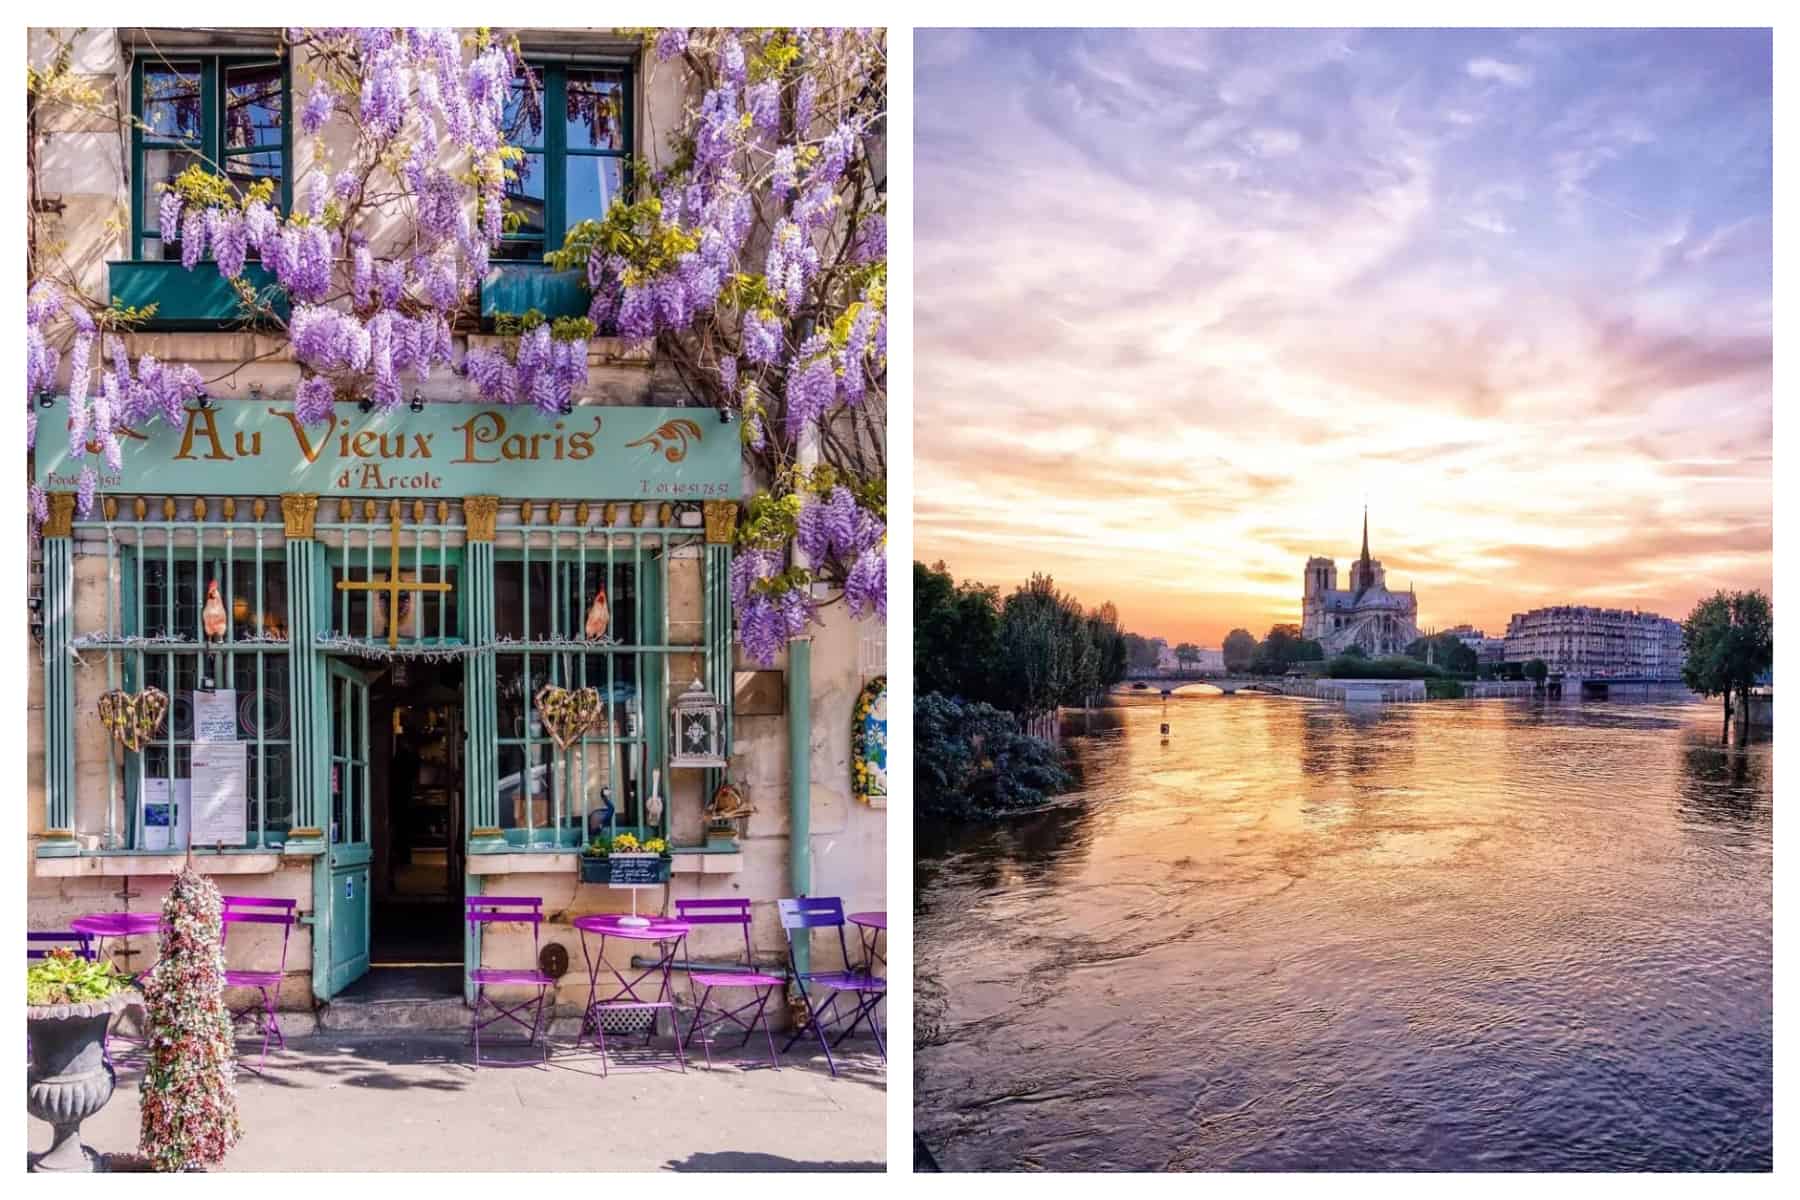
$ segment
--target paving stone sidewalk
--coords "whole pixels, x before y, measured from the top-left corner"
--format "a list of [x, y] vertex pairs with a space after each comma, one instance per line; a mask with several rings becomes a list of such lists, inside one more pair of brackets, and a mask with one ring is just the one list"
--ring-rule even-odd
[[[474, 1069], [461, 1036], [432, 1033], [405, 1035], [321, 1035], [290, 1039], [288, 1051], [271, 1054], [265, 1076], [242, 1072], [238, 1099], [244, 1137], [218, 1171], [884, 1171], [887, 1072], [874, 1051], [848, 1043], [834, 1080], [819, 1053], [809, 1059], [797, 1045], [777, 1071], [751, 1057], [720, 1054], [710, 1072], [701, 1061], [680, 1074], [662, 1037], [647, 1057], [641, 1046], [613, 1055], [607, 1077], [592, 1046], [554, 1045], [549, 1067]], [[83, 1142], [100, 1153], [131, 1153], [137, 1143], [139, 1068], [123, 1064], [117, 1092], [104, 1110], [83, 1125]], [[40, 1152], [49, 1145], [50, 1127], [27, 1116], [29, 1151]]]

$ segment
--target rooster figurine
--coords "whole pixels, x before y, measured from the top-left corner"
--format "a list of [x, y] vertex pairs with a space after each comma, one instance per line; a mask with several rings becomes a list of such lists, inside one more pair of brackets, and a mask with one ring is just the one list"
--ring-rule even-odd
[[209, 639], [216, 640], [223, 638], [227, 627], [227, 614], [220, 595], [217, 579], [209, 581], [206, 600], [202, 612], [202, 620], [204, 632]]
[[584, 628], [587, 639], [596, 640], [605, 637], [609, 622], [609, 612], [605, 588], [603, 584], [598, 590], [587, 615]]

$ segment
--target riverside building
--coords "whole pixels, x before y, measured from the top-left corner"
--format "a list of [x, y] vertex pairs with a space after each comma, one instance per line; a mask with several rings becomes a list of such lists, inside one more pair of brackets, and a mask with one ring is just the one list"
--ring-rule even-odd
[[1467, 624], [1463, 624], [1441, 631], [1455, 637], [1466, 647], [1476, 653], [1478, 663], [1484, 665], [1495, 664], [1505, 661], [1506, 642], [1504, 637], [1488, 637], [1484, 631]]
[[[229, 894], [292, 898], [300, 910], [279, 995], [282, 1009], [311, 1010], [404, 963], [419, 967], [426, 991], [463, 995], [471, 966], [531, 966], [532, 931], [503, 925], [472, 936], [461, 918], [466, 895], [542, 896], [544, 941], [568, 952], [554, 998], [566, 1011], [587, 997], [577, 916], [633, 910], [633, 891], [581, 880], [579, 849], [599, 826], [671, 843], [661, 885], [634, 893], [643, 912], [670, 912], [679, 897], [744, 897], [754, 902], [754, 948], [765, 962], [785, 955], [776, 897], [842, 895], [847, 909], [885, 909], [885, 791], [866, 786], [852, 731], [884, 694], [884, 626], [833, 605], [766, 670], [741, 656], [727, 582], [747, 473], [737, 425], [693, 406], [658, 354], [600, 335], [588, 342], [588, 376], [564, 413], [483, 404], [471, 379], [440, 370], [392, 414], [340, 401], [330, 426], [301, 424], [293, 410], [300, 369], [285, 335], [239, 326], [237, 297], [214, 269], [188, 270], [157, 241], [155, 186], [203, 152], [273, 181], [284, 211], [313, 150], [293, 130], [303, 66], [279, 51], [275, 29], [87, 29], [73, 36], [73, 70], [102, 95], [127, 97], [143, 128], [126, 135], [69, 110], [38, 131], [36, 209], [85, 292], [158, 313], [122, 337], [130, 357], [197, 369], [211, 384], [180, 420], [127, 431], [123, 468], [103, 477], [90, 515], [78, 517], [65, 428], [67, 372], [43, 399], [31, 478], [47, 492], [48, 516], [32, 558], [26, 814], [29, 927], [61, 930], [86, 913], [155, 910], [187, 854]], [[526, 59], [541, 59], [556, 115], [578, 89], [618, 113], [602, 144], [574, 146], [577, 110], [532, 160], [547, 188], [481, 283], [479, 313], [455, 327], [456, 356], [497, 341], [493, 316], [534, 307], [553, 317], [586, 311], [576, 272], [552, 273], [541, 260], [577, 220], [602, 213], [630, 155], [665, 160], [686, 99], [675, 85], [646, 90], [638, 34], [522, 30]], [[721, 705], [724, 765], [685, 766], [672, 724], [676, 700], [696, 684]], [[125, 749], [96, 716], [105, 692], [165, 693], [166, 716], [141, 749]], [[596, 724], [565, 746], [535, 699], [546, 686], [597, 689], [604, 707]], [[280, 943], [251, 933], [229, 951], [236, 969], [276, 970]], [[696, 930], [693, 958], [732, 957], [736, 930]], [[153, 937], [115, 947], [134, 971], [154, 958]], [[56, 53], [47, 31], [30, 31], [29, 55], [41, 70]], [[728, 780], [744, 798], [723, 820], [713, 803]], [[607, 944], [627, 971], [631, 943]]]
[[1681, 625], [1672, 619], [1642, 611], [1580, 606], [1553, 606], [1512, 615], [1506, 634], [1506, 662], [1544, 661], [1552, 672], [1589, 678], [1620, 677], [1670, 682], [1679, 680], [1684, 659]]

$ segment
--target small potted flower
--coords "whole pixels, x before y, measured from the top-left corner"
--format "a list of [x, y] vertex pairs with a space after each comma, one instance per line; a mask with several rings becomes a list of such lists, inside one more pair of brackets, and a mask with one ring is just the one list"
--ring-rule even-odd
[[105, 1106], [115, 1089], [115, 1073], [104, 1052], [105, 1035], [113, 1015], [139, 999], [110, 961], [94, 961], [60, 948], [27, 967], [27, 1013], [29, 1056], [27, 1083], [27, 1112], [55, 1128], [51, 1148], [31, 1162], [32, 1171], [93, 1171], [99, 1158], [80, 1143], [80, 1124]]
[[604, 883], [610, 881], [610, 856], [612, 839], [603, 834], [596, 834], [586, 845], [578, 859], [580, 881], [586, 883]]

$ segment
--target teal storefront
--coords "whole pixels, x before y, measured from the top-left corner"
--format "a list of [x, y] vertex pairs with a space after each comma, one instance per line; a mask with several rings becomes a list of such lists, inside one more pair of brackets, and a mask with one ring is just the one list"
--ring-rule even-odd
[[[480, 954], [460, 928], [461, 897], [521, 864], [575, 851], [594, 825], [682, 842], [676, 816], [717, 786], [718, 771], [669, 767], [668, 716], [672, 699], [696, 679], [731, 712], [730, 544], [742, 485], [738, 430], [705, 409], [584, 406], [564, 415], [446, 403], [383, 416], [342, 404], [335, 427], [302, 427], [284, 402], [236, 402], [188, 409], [183, 426], [126, 431], [124, 471], [105, 479], [89, 516], [74, 516], [76, 476], [52, 436], [39, 443], [33, 477], [51, 495], [41, 552], [44, 784], [35, 851], [37, 874], [167, 875], [189, 847], [219, 871], [309, 878], [301, 906], [311, 937], [311, 993], [326, 1001], [380, 966], [444, 965]], [[127, 706], [152, 687], [168, 697], [161, 723], [135, 748], [107, 735], [96, 710], [102, 693]], [[558, 690], [598, 692], [603, 715], [571, 739], [559, 726]], [[44, 431], [62, 428], [61, 399], [39, 419]]]

